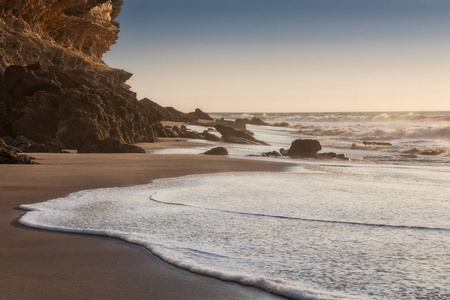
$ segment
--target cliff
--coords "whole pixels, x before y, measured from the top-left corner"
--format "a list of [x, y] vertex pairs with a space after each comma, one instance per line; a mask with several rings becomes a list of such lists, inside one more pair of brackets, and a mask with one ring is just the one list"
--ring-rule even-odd
[[123, 70], [111, 68], [102, 61], [102, 56], [118, 38], [119, 24], [115, 19], [119, 14], [123, 1], [116, 0], [0, 0], [0, 136], [12, 139], [23, 136], [41, 143], [51, 142], [69, 148], [88, 148], [90, 152], [106, 148], [94, 146], [105, 141], [109, 144], [119, 145], [140, 142], [153, 142], [156, 138], [151, 125], [161, 120], [162, 115], [146, 110], [142, 110], [135, 94], [125, 82], [133, 75]]

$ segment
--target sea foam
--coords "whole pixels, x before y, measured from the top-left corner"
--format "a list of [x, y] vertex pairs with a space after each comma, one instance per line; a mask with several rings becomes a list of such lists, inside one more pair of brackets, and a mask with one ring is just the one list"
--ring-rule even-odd
[[450, 246], [449, 199], [449, 172], [444, 168], [366, 165], [345, 166], [337, 163], [314, 163], [304, 164], [303, 172], [267, 173], [233, 173], [189, 176], [157, 180], [148, 185], [134, 187], [101, 189], [78, 192], [62, 198], [21, 207], [30, 211], [19, 220], [22, 224], [45, 229], [111, 236], [142, 245], [167, 262], [190, 271], [222, 279], [256, 286], [274, 293], [296, 299], [334, 299], [356, 297], [378, 299], [399, 298], [441, 297], [449, 293], [447, 267], [450, 259], [446, 254]]

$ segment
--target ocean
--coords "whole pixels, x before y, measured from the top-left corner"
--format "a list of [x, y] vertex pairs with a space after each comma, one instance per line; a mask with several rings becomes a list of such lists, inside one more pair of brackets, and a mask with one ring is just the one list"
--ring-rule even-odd
[[[380, 113], [346, 113], [212, 114], [217, 118], [231, 119], [256, 116], [270, 123], [289, 122], [289, 127], [247, 125], [257, 139], [268, 142], [270, 146], [226, 144], [231, 156], [242, 159], [281, 161], [287, 163], [285, 172], [207, 174], [155, 180], [150, 184], [133, 187], [100, 189], [77, 192], [66, 197], [20, 207], [29, 210], [19, 222], [36, 228], [111, 236], [142, 245], [154, 254], [171, 264], [194, 272], [258, 287], [273, 293], [296, 299], [450, 299], [450, 112], [384, 112]], [[284, 157], [257, 157], [263, 152], [289, 148], [290, 143], [297, 138], [319, 139], [324, 152], [344, 153], [350, 161], [335, 160], [295, 159]], [[199, 154], [219, 144], [215, 142], [206, 142], [200, 147], [154, 150], [152, 154]], [[204, 131], [204, 127], [188, 126], [191, 130]]]

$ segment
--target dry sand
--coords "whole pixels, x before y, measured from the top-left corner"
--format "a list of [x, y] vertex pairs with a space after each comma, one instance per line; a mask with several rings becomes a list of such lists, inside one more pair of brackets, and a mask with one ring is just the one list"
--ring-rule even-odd
[[[107, 154], [33, 154], [42, 165], [0, 165], [0, 299], [280, 299], [280, 298], [251, 287], [244, 286], [190, 273], [172, 266], [155, 257], [142, 247], [111, 238], [53, 232], [28, 228], [19, 224], [17, 220], [25, 212], [16, 208], [21, 204], [33, 203], [67, 195], [72, 192], [93, 188], [136, 185], [148, 183], [154, 178], [169, 177], [200, 173], [231, 171], [273, 171], [280, 170], [287, 165], [267, 162], [237, 160], [224, 157], [215, 157], [199, 155], [108, 154]], [[161, 145], [146, 145], [146, 149]]]

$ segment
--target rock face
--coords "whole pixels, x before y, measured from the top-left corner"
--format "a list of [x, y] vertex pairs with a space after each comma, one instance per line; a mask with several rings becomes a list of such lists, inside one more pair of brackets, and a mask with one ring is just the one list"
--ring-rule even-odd
[[224, 147], [217, 147], [207, 151], [204, 153], [202, 154], [209, 155], [229, 155], [228, 150]]
[[63, 153], [63, 149], [61, 145], [55, 144], [51, 142], [42, 143], [38, 143], [26, 138], [23, 136], [19, 136], [14, 139], [9, 138], [5, 138], [5, 143], [18, 149], [23, 152], [44, 153]]
[[80, 149], [79, 147], [78, 153], [145, 153], [145, 150], [139, 147], [134, 145], [124, 144], [120, 142], [116, 139], [109, 137], [101, 140], [88, 141], [90, 142], [84, 144]]
[[[8, 136], [13, 139], [21, 135], [38, 143], [52, 143], [69, 148], [84, 149], [100, 149], [99, 144], [112, 144], [111, 139], [115, 140], [117, 145], [124, 145], [139, 142], [152, 142], [156, 139], [152, 125], [162, 119], [161, 113], [149, 105], [140, 103], [125, 82], [133, 75], [123, 70], [110, 68], [101, 60], [102, 56], [116, 40], [119, 29], [119, 23], [115, 21], [123, 2], [119, 0], [0, 0], [0, 137]], [[94, 143], [91, 148], [87, 143]], [[119, 147], [121, 151], [127, 147]]]
[[0, 138], [0, 164], [35, 164], [35, 162], [33, 162], [29, 156], [23, 154], [19, 154], [20, 150], [14, 147], [6, 145], [4, 141]]
[[222, 135], [222, 140], [226, 142], [242, 144], [269, 145], [263, 141], [258, 140], [253, 137], [253, 136], [248, 134], [248, 133], [238, 130], [234, 129], [234, 128], [219, 124], [215, 125], [216, 130]]
[[308, 139], [298, 139], [294, 141], [293, 141], [290, 148], [287, 153], [288, 156], [302, 157], [311, 158], [318, 158], [318, 156], [317, 152], [321, 150], [322, 148], [319, 142], [320, 141]]

